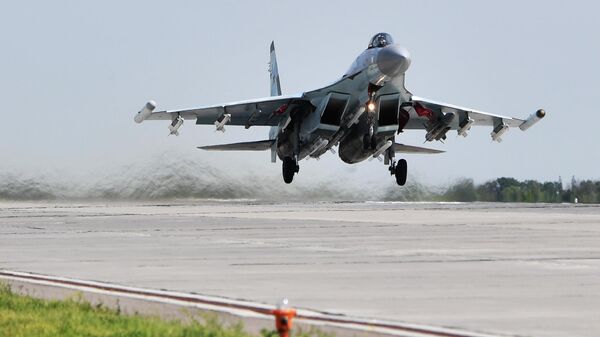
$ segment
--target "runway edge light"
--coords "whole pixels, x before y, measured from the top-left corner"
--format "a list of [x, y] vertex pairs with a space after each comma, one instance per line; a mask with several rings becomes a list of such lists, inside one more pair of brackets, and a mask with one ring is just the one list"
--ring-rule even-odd
[[288, 298], [283, 298], [278, 304], [276, 309], [270, 312], [275, 316], [275, 321], [276, 329], [280, 337], [288, 337], [293, 325], [293, 319], [296, 315], [296, 310], [289, 307]]

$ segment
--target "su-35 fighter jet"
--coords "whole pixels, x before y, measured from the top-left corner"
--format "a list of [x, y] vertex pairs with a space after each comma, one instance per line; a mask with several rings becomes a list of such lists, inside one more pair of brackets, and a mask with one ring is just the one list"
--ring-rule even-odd
[[177, 134], [185, 119], [192, 119], [197, 124], [215, 125], [217, 131], [225, 131], [225, 125], [243, 126], [247, 129], [253, 126], [270, 126], [269, 139], [258, 141], [198, 147], [205, 150], [218, 150], [249, 151], [271, 150], [271, 162], [275, 163], [278, 156], [282, 163], [283, 180], [287, 183], [291, 183], [295, 174], [299, 172], [299, 162], [308, 157], [318, 158], [328, 151], [335, 153], [334, 147], [338, 147], [339, 157], [345, 162], [351, 164], [374, 158], [384, 161], [399, 185], [405, 185], [407, 176], [407, 163], [405, 159], [395, 160], [396, 153], [439, 153], [443, 151], [395, 143], [397, 136], [407, 130], [424, 130], [426, 141], [444, 141], [449, 130], [457, 130], [458, 135], [465, 136], [471, 127], [479, 125], [491, 127], [491, 139], [500, 143], [502, 135], [512, 126], [526, 130], [546, 115], [542, 108], [525, 119], [507, 117], [443, 103], [415, 96], [405, 88], [405, 74], [411, 63], [408, 51], [394, 42], [388, 33], [379, 33], [372, 38], [366, 50], [358, 56], [347, 72], [336, 82], [322, 88], [294, 95], [282, 95], [274, 45], [270, 46], [270, 67], [271, 97], [183, 110], [155, 111], [155, 102], [149, 101], [135, 117], [137, 124], [147, 120], [170, 120], [169, 130], [171, 134]]

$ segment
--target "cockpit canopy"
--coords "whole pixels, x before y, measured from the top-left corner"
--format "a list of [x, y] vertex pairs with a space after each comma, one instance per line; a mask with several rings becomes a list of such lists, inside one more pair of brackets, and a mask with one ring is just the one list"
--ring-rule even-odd
[[375, 48], [380, 48], [394, 43], [392, 38], [390, 34], [386, 33], [378, 33], [372, 38], [370, 43], [368, 47], [368, 49]]

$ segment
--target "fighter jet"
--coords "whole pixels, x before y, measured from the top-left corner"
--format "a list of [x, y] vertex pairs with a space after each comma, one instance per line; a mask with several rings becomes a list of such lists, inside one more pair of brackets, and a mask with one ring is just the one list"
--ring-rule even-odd
[[341, 160], [349, 164], [354, 164], [369, 159], [377, 158], [385, 164], [399, 186], [405, 185], [407, 177], [407, 163], [405, 159], [395, 160], [397, 153], [422, 153], [431, 154], [444, 152], [439, 150], [413, 146], [396, 143], [396, 139], [406, 130], [424, 130], [426, 142], [445, 140], [450, 130], [456, 130], [458, 134], [465, 137], [472, 126], [490, 126], [492, 140], [499, 142], [510, 127], [517, 127], [524, 131], [543, 118], [546, 112], [540, 109], [525, 119], [513, 118], [439, 102], [413, 95], [405, 86], [405, 74], [412, 63], [408, 50], [394, 42], [388, 33], [378, 33], [370, 41], [366, 50], [361, 53], [342, 77], [328, 86], [294, 95], [282, 95], [274, 43], [270, 47], [270, 75], [271, 97], [183, 110], [154, 111], [157, 104], [150, 100], [133, 119], [138, 123], [148, 120], [170, 120], [169, 133], [177, 135], [185, 119], [190, 119], [201, 125], [214, 125], [216, 130], [225, 132], [225, 125], [243, 126], [247, 129], [254, 126], [271, 126], [267, 140], [219, 145], [199, 146], [204, 150], [256, 151], [271, 150], [271, 162], [275, 163], [277, 156], [282, 162], [282, 173], [285, 183], [291, 183], [295, 174], [299, 172], [299, 161], [311, 157], [317, 159], [327, 152], [338, 153]]

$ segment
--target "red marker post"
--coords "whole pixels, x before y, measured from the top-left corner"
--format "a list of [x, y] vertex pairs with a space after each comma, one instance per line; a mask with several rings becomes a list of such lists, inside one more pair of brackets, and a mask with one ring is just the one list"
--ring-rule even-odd
[[276, 309], [270, 312], [275, 316], [275, 320], [276, 328], [278, 332], [280, 337], [288, 337], [293, 325], [293, 319], [296, 315], [296, 310], [288, 307], [288, 301], [285, 297], [279, 304]]

